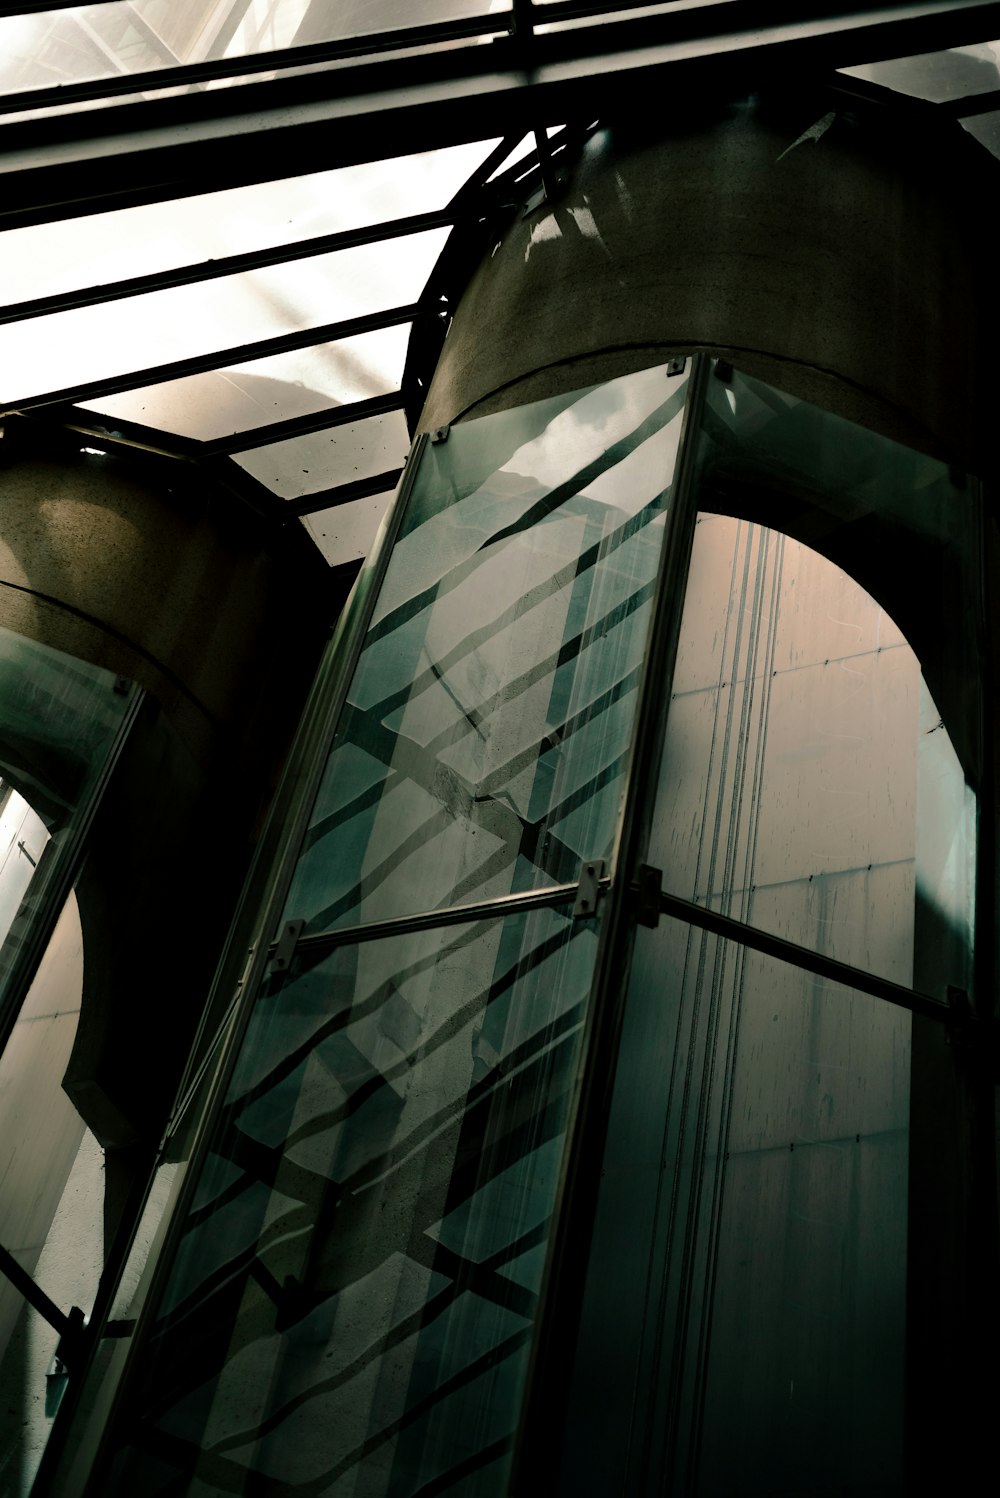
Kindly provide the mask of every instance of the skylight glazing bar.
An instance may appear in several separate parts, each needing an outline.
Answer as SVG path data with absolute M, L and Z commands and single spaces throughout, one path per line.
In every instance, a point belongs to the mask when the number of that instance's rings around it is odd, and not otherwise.
M 413 321 L 436 310 L 416 303 L 410 305 L 282 335 L 112 377 L 7 403 L 5 409 L 12 412 L 43 409 L 53 405 L 76 404 L 189 375 L 349 337 L 354 335 Z
M 199 464 L 200 471 L 239 499 L 242 504 L 269 520 L 285 524 L 285 511 L 280 498 L 262 482 L 235 462 L 224 458 L 205 460 Z
M 15 17 L 25 15 L 34 15 L 70 9 L 80 9 L 79 0 L 22 0 L 22 3 L 10 5 L 0 5 L 0 18 Z M 87 0 L 88 6 L 92 5 L 105 7 L 118 2 L 118 0 Z
M 297 517 L 311 514 L 394 489 L 402 475 L 403 469 L 397 468 L 310 494 L 300 499 L 284 501 L 287 512 Z
M 201 449 L 202 455 L 206 457 L 234 455 L 296 437 L 400 410 L 404 408 L 404 398 L 401 392 L 392 393 L 346 404 L 313 414 L 282 421 L 241 432 L 226 438 L 204 442 Z
M 108 302 L 124 298 L 201 282 L 247 271 L 290 263 L 341 250 L 375 243 L 453 225 L 455 213 L 443 210 L 420 214 L 355 229 L 339 231 L 309 239 L 213 259 L 166 270 L 153 272 L 112 283 L 54 294 L 0 307 L 0 325 Z
M 445 21 L 261 52 L 122 74 L 0 95 L 0 115 L 53 109 L 157 90 L 196 86 L 228 79 L 243 79 L 258 73 L 269 73 L 384 54 L 397 50 L 441 46 L 448 43 L 508 33 L 510 24 L 505 12 L 462 20 Z
M 515 148 L 521 137 L 521 131 L 504 136 L 472 175 L 457 191 L 449 201 L 446 209 L 454 218 L 467 204 L 468 200 L 486 187 L 497 168 Z
M 58 423 L 63 430 L 78 434 L 102 449 L 111 451 L 121 448 L 136 449 L 179 461 L 192 461 L 200 456 L 202 444 L 195 439 L 165 432 L 162 429 L 120 419 L 103 421 L 84 410 L 71 409 L 65 412 L 46 411 L 43 420 Z M 21 419 L 28 421 L 35 419 L 29 416 Z
M 872 21 L 859 5 L 804 20 L 789 7 L 716 5 L 677 12 L 667 28 L 662 15 L 609 28 L 599 24 L 531 39 L 531 91 L 525 89 L 525 59 L 512 38 L 499 36 L 489 48 L 474 46 L 413 57 L 383 57 L 354 67 L 241 86 L 234 90 L 207 89 L 125 107 L 111 115 L 94 111 L 28 122 L 7 132 L 9 155 L 1 160 L 6 224 L 29 223 L 92 211 L 190 195 L 193 180 L 225 186 L 277 178 L 291 151 L 302 172 L 353 162 L 438 146 L 449 137 L 469 141 L 494 132 L 497 126 L 533 128 L 540 114 L 563 119 L 585 109 L 593 119 L 597 85 L 602 113 L 631 102 L 637 84 L 701 90 L 711 78 L 722 81 L 728 70 L 744 79 L 748 68 L 832 68 L 988 39 L 1000 33 L 1000 2 L 988 0 L 924 0 Z
M 982 94 L 960 97 L 953 100 L 940 102 L 933 105 L 936 115 L 943 114 L 948 117 L 960 120 L 992 113 L 1000 109 L 1000 90 L 991 90 Z
M 520 38 L 530 35 L 533 31 L 534 22 L 533 17 L 533 0 L 513 0 L 512 9 L 513 30 L 515 35 Z

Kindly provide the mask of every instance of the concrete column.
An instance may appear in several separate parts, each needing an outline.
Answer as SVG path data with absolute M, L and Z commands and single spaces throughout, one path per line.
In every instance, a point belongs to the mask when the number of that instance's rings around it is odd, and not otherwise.
M 996 188 L 997 163 L 951 121 L 932 132 L 919 105 L 861 108 L 843 93 L 818 88 L 719 108 L 664 99 L 671 135 L 655 141 L 615 125 L 594 135 L 558 197 L 514 217 L 472 277 L 454 319 L 422 418 L 425 429 L 588 385 L 696 349 L 708 350 L 784 390 L 921 450 L 935 452 L 978 472 L 987 458 L 989 374 L 985 357 L 995 319 L 982 206 Z

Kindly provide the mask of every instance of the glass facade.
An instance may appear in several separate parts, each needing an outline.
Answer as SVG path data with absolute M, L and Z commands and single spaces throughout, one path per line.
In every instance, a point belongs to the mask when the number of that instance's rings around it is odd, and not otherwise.
M 102 1263 L 103 1155 L 73 1091 L 73 1060 L 84 1000 L 84 941 L 74 886 L 106 783 L 133 720 L 139 694 L 126 680 L 5 630 L 0 630 L 0 1163 L 0 1387 L 3 1410 L 3 1480 L 11 1493 L 26 1491 L 58 1405 L 64 1379 L 52 1362 L 68 1317 L 83 1318 L 93 1305 Z
M 926 1148 L 909 1123 L 927 1104 L 927 1070 L 911 1066 L 912 1010 L 943 1035 L 958 992 L 971 993 L 980 741 L 977 701 L 956 699 L 941 672 L 942 630 L 953 661 L 977 625 L 974 605 L 945 619 L 951 589 L 974 599 L 979 537 L 975 497 L 950 470 L 699 356 L 441 431 L 415 451 L 378 553 L 357 591 L 323 710 L 331 728 L 276 922 L 267 970 L 219 1032 L 214 1100 L 193 1142 L 187 1116 L 163 1159 L 188 1158 L 163 1221 L 166 1247 L 129 1301 L 134 1350 L 101 1376 L 124 1389 L 89 1491 L 119 1495 L 281 1491 L 337 1495 L 500 1494 L 533 1457 L 538 1411 L 559 1410 L 547 1433 L 563 1493 L 903 1492 L 913 1195 Z M 912 585 L 933 564 L 944 605 L 894 586 L 870 537 L 910 547 Z M 563 1316 L 578 1328 L 566 1378 L 554 1396 L 553 1328 Z M 643 864 L 657 868 L 664 895 L 639 903 Z
M 114 0 L 78 7 L 31 0 L 0 20 L 4 184 L 4 465 L 65 463 L 101 503 L 102 452 L 137 468 L 135 534 L 143 537 L 142 464 L 181 516 L 195 503 L 239 538 L 246 516 L 275 549 L 301 528 L 333 572 L 301 575 L 303 617 L 323 591 L 325 625 L 365 557 L 266 825 L 235 739 L 218 738 L 219 778 L 190 764 L 170 688 L 158 708 L 126 680 L 0 630 L 0 1498 L 298 1493 L 339 1498 L 674 1492 L 717 1498 L 976 1490 L 976 1444 L 992 1459 L 983 1358 L 996 1284 L 994 573 L 989 218 L 1000 118 L 995 8 L 967 0 L 839 9 L 706 0 Z M 78 524 L 49 592 L 39 579 L 67 508 L 43 475 L 26 527 L 10 511 L 5 623 L 62 644 L 58 610 L 95 629 L 94 659 L 131 661 L 99 641 L 103 603 L 61 594 L 63 579 L 90 576 Z M 478 382 L 461 349 L 481 272 L 500 290 L 471 340 L 523 361 L 508 372 L 558 396 L 436 432 L 406 456 L 414 429 L 512 395 L 506 374 Z M 191 614 L 188 638 L 243 710 L 266 700 L 277 744 L 296 718 L 299 643 L 244 690 Z M 662 144 L 643 212 L 623 164 Z M 203 579 L 209 614 L 235 620 L 239 606 L 213 566 Z M 734 120 L 781 133 L 748 171 Z M 898 436 L 896 444 L 775 387 L 789 386 Z M 601 372 L 672 360 L 565 394 L 596 355 Z M 208 979 L 254 842 L 253 863 L 214 985 Z M 140 563 L 157 622 L 158 543 Z M 587 198 L 599 160 L 614 214 Z M 979 482 L 902 441 L 954 456 Z

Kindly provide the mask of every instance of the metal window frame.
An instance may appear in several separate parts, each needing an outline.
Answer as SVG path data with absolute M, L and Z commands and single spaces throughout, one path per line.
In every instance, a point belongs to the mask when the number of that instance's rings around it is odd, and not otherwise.
M 531 130 L 540 118 L 569 119 L 629 106 L 638 87 L 669 88 L 678 96 L 728 79 L 749 84 L 775 69 L 788 76 L 988 39 L 1000 34 L 999 0 L 888 0 L 876 13 L 854 1 L 803 19 L 793 0 L 748 0 L 738 7 L 720 3 L 668 16 L 643 17 L 551 35 L 503 36 L 491 44 L 410 57 L 379 57 L 342 69 L 194 93 L 6 125 L 7 150 L 0 155 L 0 179 L 4 182 L 2 223 L 13 225 L 183 196 L 191 192 L 282 177 L 289 160 L 302 172 L 431 148 L 494 133 L 498 116 L 512 129 Z

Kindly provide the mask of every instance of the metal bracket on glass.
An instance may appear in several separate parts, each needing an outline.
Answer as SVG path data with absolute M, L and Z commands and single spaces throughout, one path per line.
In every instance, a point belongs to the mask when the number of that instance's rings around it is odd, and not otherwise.
M 269 973 L 279 973 L 287 970 L 293 958 L 297 944 L 305 923 L 303 919 L 295 919 L 285 923 L 275 944 L 269 967 Z
M 638 923 L 651 929 L 656 929 L 659 924 L 661 905 L 662 881 L 662 871 L 654 867 L 643 864 L 638 867 L 636 882 L 633 888 L 636 898 L 636 919 Z
M 666 376 L 670 378 L 684 373 L 687 363 L 686 357 L 680 357 L 669 360 L 666 366 Z
M 85 1314 L 81 1308 L 73 1305 L 67 1313 L 63 1313 L 58 1306 L 34 1280 L 7 1249 L 0 1245 L 0 1273 L 9 1280 L 13 1287 L 44 1320 L 58 1333 L 60 1338 L 54 1358 L 63 1366 L 54 1370 L 62 1374 L 76 1361 L 85 1325 Z
M 450 425 L 446 425 L 434 430 L 431 434 L 431 441 L 432 445 L 442 444 L 448 440 L 450 429 Z
M 76 1363 L 80 1350 L 80 1345 L 85 1326 L 85 1314 L 82 1308 L 73 1305 L 67 1314 L 65 1326 L 47 1372 L 48 1378 L 66 1377 Z
M 600 884 L 604 871 L 604 860 L 588 860 L 581 864 L 577 888 L 577 892 L 572 911 L 573 919 L 590 918 L 596 914 L 597 904 L 600 893 Z

